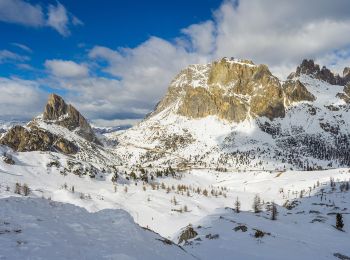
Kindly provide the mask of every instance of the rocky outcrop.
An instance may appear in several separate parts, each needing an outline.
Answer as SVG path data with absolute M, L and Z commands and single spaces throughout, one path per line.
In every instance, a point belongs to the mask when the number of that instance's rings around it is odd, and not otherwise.
M 296 72 L 291 73 L 288 77 L 288 79 L 292 79 L 296 77 L 298 77 L 304 74 L 304 75 L 308 75 L 320 80 L 322 80 L 332 85 L 345 85 L 348 81 L 349 79 L 342 77 L 333 73 L 327 68 L 324 66 L 320 69 L 319 65 L 314 63 L 314 61 L 310 59 L 311 60 L 304 59 L 301 64 L 297 67 Z
M 186 227 L 181 233 L 179 237 L 179 239 L 178 243 L 181 244 L 183 242 L 185 242 L 196 237 L 198 234 L 191 225 L 190 225 Z
M 272 120 L 273 118 L 284 117 L 285 113 L 283 90 L 279 81 L 275 76 L 273 76 L 266 65 L 255 65 L 253 62 L 245 60 L 237 60 L 225 58 L 209 64 L 203 65 L 192 65 L 180 72 L 170 85 L 168 92 L 164 98 L 157 106 L 151 116 L 177 104 L 176 113 L 191 118 L 201 118 L 211 115 L 215 115 L 223 119 L 234 122 L 240 122 L 248 118 L 252 118 L 264 116 Z
M 304 85 L 298 80 L 287 80 L 283 85 L 283 89 L 285 94 L 288 105 L 294 103 L 294 102 L 307 101 L 315 101 L 316 99 L 314 95 L 310 93 Z
M 53 151 L 60 152 L 66 154 L 73 154 L 78 151 L 78 147 L 71 142 L 65 139 L 42 129 L 36 127 L 32 127 L 28 129 L 21 126 L 15 126 L 6 133 L 0 140 L 0 144 L 5 145 L 11 148 L 16 151 L 20 152 L 31 151 Z
M 85 118 L 81 115 L 79 111 L 75 109 L 72 105 L 66 104 L 64 100 L 59 96 L 55 94 L 51 94 L 46 105 L 45 110 L 43 114 L 43 118 L 44 120 L 64 127 L 70 130 L 70 131 L 74 131 L 81 136 L 87 140 L 95 143 L 100 144 L 91 127 Z
M 221 118 L 226 119 L 230 121 L 239 122 L 244 120 L 247 116 L 248 108 L 247 104 L 240 99 L 233 96 L 226 96 L 219 92 L 217 93 L 212 93 L 204 88 L 200 87 L 195 88 L 190 88 L 186 89 L 186 93 L 178 110 L 178 114 L 193 118 L 200 118 L 205 117 L 211 115 L 216 115 Z
M 344 85 L 343 93 L 337 93 L 337 97 L 342 99 L 348 104 L 350 104 L 350 84 L 349 84 L 345 86 Z

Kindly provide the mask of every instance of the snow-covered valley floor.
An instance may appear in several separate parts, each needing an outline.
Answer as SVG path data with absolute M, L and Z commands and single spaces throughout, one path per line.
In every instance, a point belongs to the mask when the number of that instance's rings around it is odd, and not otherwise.
M 104 257 L 108 259 L 123 259 L 122 256 L 140 259 L 153 259 L 159 259 L 182 258 L 194 256 L 200 259 L 211 259 L 215 257 L 222 259 L 335 259 L 334 253 L 350 257 L 350 215 L 350 191 L 340 192 L 340 185 L 350 179 L 349 169 L 340 169 L 304 172 L 299 171 L 273 172 L 256 171 L 252 172 L 217 172 L 209 170 L 194 170 L 182 173 L 182 178 L 156 178 L 153 183 L 133 182 L 120 182 L 114 186 L 107 176 L 106 180 L 92 179 L 86 176 L 80 177 L 74 174 L 62 175 L 57 167 L 46 166 L 54 157 L 63 163 L 64 157 L 60 155 L 36 152 L 14 153 L 15 166 L 0 162 L 0 229 L 6 230 L 5 223 L 10 223 L 12 232 L 0 234 L 1 253 L 0 258 L 9 259 L 18 258 L 30 252 L 29 257 L 36 259 L 52 248 L 57 246 L 57 258 L 95 259 Z M 125 212 L 111 209 L 122 209 L 129 213 L 138 225 L 150 229 L 177 244 L 182 229 L 191 224 L 199 235 L 185 243 L 181 243 L 185 251 L 172 245 L 173 254 L 163 242 L 156 242 L 157 235 L 150 233 L 142 233 Z M 264 210 L 258 214 L 252 213 L 252 202 L 257 193 L 265 203 L 274 201 L 278 206 L 279 213 L 276 221 L 270 220 L 269 213 Z M 29 198 L 15 193 L 16 183 L 27 184 L 30 189 Z M 344 232 L 335 229 L 335 214 L 342 213 L 345 225 Z M 301 202 L 295 208 L 288 210 L 281 206 L 296 199 Z M 241 204 L 242 213 L 237 214 L 232 209 L 237 196 Z M 271 234 L 260 238 L 254 238 L 255 228 Z M 142 245 L 141 241 L 149 241 L 144 246 L 148 251 L 141 246 L 136 250 L 129 243 L 134 243 Z M 241 224 L 247 227 L 247 232 L 233 230 Z M 336 186 L 333 192 L 329 186 L 330 177 L 334 179 Z M 16 234 L 15 230 L 19 226 L 28 232 Z M 57 206 L 52 206 L 53 201 L 65 203 Z M 123 230 L 123 226 L 132 226 Z M 170 253 L 165 256 L 163 250 Z M 35 218 L 48 220 L 39 221 Z

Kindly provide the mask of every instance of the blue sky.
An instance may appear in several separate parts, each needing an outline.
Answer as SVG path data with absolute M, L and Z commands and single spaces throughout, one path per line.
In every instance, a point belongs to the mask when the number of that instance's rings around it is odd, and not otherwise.
M 133 122 L 144 117 L 165 94 L 170 81 L 180 70 L 192 63 L 205 63 L 225 56 L 250 59 L 257 63 L 268 64 L 273 73 L 282 78 L 291 73 L 303 58 L 312 58 L 321 64 L 341 73 L 342 67 L 350 65 L 350 1 L 346 0 L 292 0 L 223 0 L 136 1 L 78 0 L 45 1 L 39 0 L 0 0 L 0 112 L 0 120 L 19 119 L 27 120 L 41 112 L 45 103 L 49 92 L 60 93 L 67 101 L 72 103 L 90 119 L 97 123 L 109 125 Z M 271 5 L 275 11 L 271 12 Z
M 67 11 L 82 21 L 81 25 L 69 27 L 70 35 L 61 34 L 51 27 L 34 28 L 13 23 L 0 22 L 0 34 L 6 36 L 0 42 L 0 49 L 6 49 L 24 55 L 30 56 L 30 65 L 41 70 L 46 59 L 63 59 L 84 60 L 87 50 L 95 45 L 110 46 L 111 48 L 124 47 L 132 48 L 147 40 L 151 36 L 157 36 L 170 41 L 178 35 L 180 30 L 190 24 L 197 23 L 211 18 L 212 11 L 219 7 L 221 0 L 204 0 L 188 1 L 184 0 L 174 1 L 111 1 L 91 0 L 87 1 L 81 0 L 64 0 L 59 2 Z M 1 75 L 6 76 L 14 75 L 18 73 L 24 74 L 33 72 L 19 70 L 15 64 L 2 63 L 1 68 Z M 57 1 L 26 1 L 29 3 L 40 4 L 44 10 L 50 4 L 57 5 Z M 29 47 L 33 51 L 29 53 L 12 43 L 19 43 Z

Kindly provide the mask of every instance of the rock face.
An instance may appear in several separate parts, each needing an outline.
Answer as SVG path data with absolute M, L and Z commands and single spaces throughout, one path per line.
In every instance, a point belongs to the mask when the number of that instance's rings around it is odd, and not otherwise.
M 288 80 L 283 84 L 283 88 L 286 96 L 286 101 L 287 99 L 289 105 L 294 102 L 307 101 L 315 101 L 316 99 L 314 95 L 310 93 L 304 85 L 298 80 L 294 81 L 295 80 Z
M 189 225 L 189 226 L 186 227 L 181 233 L 179 237 L 179 239 L 178 243 L 181 244 L 183 242 L 185 242 L 196 237 L 198 234 L 194 229 L 193 227 Z
M 49 132 L 39 128 L 35 127 L 28 129 L 21 126 L 15 126 L 7 132 L 5 136 L 0 140 L 0 144 L 5 145 L 11 148 L 16 151 L 22 152 L 29 151 L 55 151 L 67 154 L 72 154 L 77 152 L 78 148 L 74 144 L 63 138 L 55 135 Z
M 46 105 L 45 110 L 43 114 L 43 119 L 46 121 L 51 121 L 56 124 L 65 127 L 71 131 L 75 131 L 81 136 L 87 140 L 95 143 L 100 144 L 99 140 L 96 137 L 91 127 L 85 118 L 70 104 L 66 104 L 64 100 L 59 96 L 55 94 L 51 94 Z
M 153 114 L 157 114 L 171 106 L 175 107 L 177 113 L 184 116 L 192 118 L 199 118 L 211 115 L 215 115 L 223 119 L 234 122 L 240 122 L 250 117 L 252 118 L 264 116 L 271 119 L 285 116 L 284 100 L 284 96 L 282 87 L 278 79 L 272 75 L 266 65 L 255 65 L 253 62 L 245 60 L 237 60 L 225 58 L 206 65 L 192 65 L 180 72 L 172 82 L 170 86 L 167 94 L 164 98 L 157 106 Z
M 298 77 L 303 74 L 308 75 L 310 75 L 317 79 L 319 79 L 329 83 L 329 84 L 336 85 L 345 85 L 350 80 L 350 76 L 348 77 L 346 73 L 348 73 L 348 71 L 346 67 L 344 70 L 344 77 L 340 77 L 339 75 L 334 75 L 329 69 L 324 66 L 320 69 L 320 67 L 317 63 L 316 65 L 313 60 L 310 60 L 304 59 L 301 64 L 297 67 L 296 72 L 291 73 L 288 77 L 288 79 L 293 79 L 294 77 Z

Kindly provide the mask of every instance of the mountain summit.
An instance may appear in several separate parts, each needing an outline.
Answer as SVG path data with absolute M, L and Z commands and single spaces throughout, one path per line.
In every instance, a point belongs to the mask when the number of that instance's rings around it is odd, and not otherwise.
M 304 59 L 301 64 L 297 67 L 296 71 L 292 73 L 287 78 L 291 79 L 295 77 L 300 77 L 300 75 L 308 75 L 320 80 L 324 81 L 332 85 L 345 85 L 350 82 L 350 79 L 349 68 L 344 68 L 343 75 L 343 77 L 330 71 L 327 67 L 323 66 L 322 68 L 317 64 L 315 64 L 313 60 L 309 59 L 311 60 Z
M 86 119 L 71 105 L 67 105 L 61 97 L 55 94 L 50 94 L 42 117 L 38 117 L 29 122 L 25 127 L 21 126 L 16 126 L 10 129 L 0 140 L 0 144 L 8 146 L 17 151 L 55 151 L 67 154 L 74 154 L 78 152 L 80 147 L 83 142 L 74 137 L 76 133 L 78 135 L 88 142 L 91 142 L 95 144 L 100 144 L 99 140 L 98 140 Z M 56 125 L 64 128 L 64 129 L 51 126 Z
M 285 84 L 272 74 L 266 65 L 256 65 L 251 61 L 224 58 L 205 65 L 191 65 L 179 73 L 171 83 L 166 95 L 156 108 L 154 115 L 170 107 L 175 110 L 177 114 L 191 118 L 202 118 L 212 115 L 233 122 L 241 122 L 251 118 L 266 117 L 272 119 L 284 117 L 287 105 L 297 101 L 312 101 L 314 98 L 300 81 L 291 79 Z
M 350 165 L 350 122 L 349 117 L 350 91 L 348 85 L 349 69 L 344 69 L 343 78 L 335 74 L 325 67 L 321 68 L 311 60 L 304 60 L 286 81 L 282 81 L 272 74 L 266 65 L 256 65 L 252 61 L 225 58 L 206 64 L 190 65 L 179 73 L 171 83 L 165 96 L 150 115 L 140 124 L 118 136 L 119 146 L 116 148 L 120 155 L 140 164 L 173 163 L 175 167 L 190 166 L 220 169 L 226 168 L 233 169 L 271 169 L 282 168 L 315 169 Z M 130 146 L 138 148 L 133 152 Z
M 85 119 L 75 107 L 69 104 L 67 105 L 63 99 L 63 98 L 55 94 L 50 94 L 43 115 L 43 120 L 54 123 L 61 126 L 65 127 L 71 131 L 75 131 L 81 136 L 87 140 L 95 143 L 100 144 L 87 120 Z

